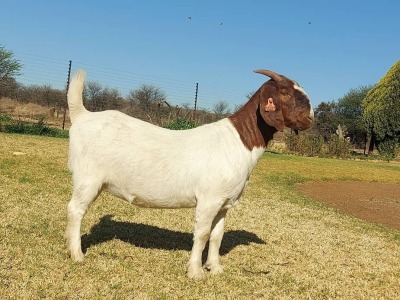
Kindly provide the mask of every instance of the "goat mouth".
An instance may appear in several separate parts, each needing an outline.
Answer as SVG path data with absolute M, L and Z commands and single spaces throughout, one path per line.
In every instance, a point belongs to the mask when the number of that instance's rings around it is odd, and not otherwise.
M 302 131 L 306 130 L 310 128 L 312 123 L 308 123 L 306 124 L 302 122 L 298 121 L 295 126 L 292 127 L 292 128 L 295 132 L 297 135 L 299 131 Z
M 309 128 L 310 128 L 313 123 L 313 118 L 309 117 L 298 120 L 297 119 L 296 126 L 299 131 L 300 130 L 305 130 Z

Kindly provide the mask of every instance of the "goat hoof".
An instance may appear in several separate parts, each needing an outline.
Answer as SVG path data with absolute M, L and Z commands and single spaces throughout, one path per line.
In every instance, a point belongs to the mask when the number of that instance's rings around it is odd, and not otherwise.
M 71 259 L 75 262 L 78 262 L 79 263 L 84 261 L 84 256 L 82 255 L 83 256 L 78 256 Z
M 71 258 L 74 262 L 83 262 L 84 260 L 84 254 L 81 252 L 73 253 L 68 251 L 68 253 Z
M 192 267 L 188 267 L 188 269 L 187 274 L 188 278 L 196 280 L 204 280 L 206 277 L 203 269 L 201 268 L 195 267 L 197 268 Z
M 210 271 L 210 274 L 215 275 L 223 273 L 223 268 L 220 264 L 216 264 L 206 263 L 205 268 Z

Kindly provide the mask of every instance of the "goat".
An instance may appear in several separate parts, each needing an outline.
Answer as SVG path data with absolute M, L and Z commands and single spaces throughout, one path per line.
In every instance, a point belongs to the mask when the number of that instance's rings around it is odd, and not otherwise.
M 230 117 L 189 130 L 177 131 L 161 128 L 117 111 L 89 112 L 84 108 L 82 98 L 85 76 L 84 71 L 78 71 L 71 81 L 68 92 L 68 103 L 71 122 L 69 148 L 69 167 L 72 173 L 73 185 L 72 197 L 67 207 L 68 219 L 65 236 L 69 255 L 75 261 L 81 261 L 85 258 L 82 252 L 80 232 L 82 219 L 90 204 L 96 199 L 103 189 L 107 189 L 114 195 L 140 207 L 155 208 L 195 208 L 195 223 L 193 245 L 187 268 L 187 277 L 195 279 L 204 279 L 205 275 L 202 264 L 202 253 L 208 240 L 209 246 L 208 256 L 204 267 L 213 274 L 223 273 L 223 269 L 220 263 L 219 250 L 223 235 L 224 219 L 229 208 L 235 205 L 247 184 L 251 172 L 275 133 L 283 130 L 285 126 L 298 130 L 304 130 L 310 127 L 313 121 L 313 112 L 308 96 L 296 82 L 274 72 L 266 70 L 253 71 L 272 78 L 263 84 L 245 105 Z

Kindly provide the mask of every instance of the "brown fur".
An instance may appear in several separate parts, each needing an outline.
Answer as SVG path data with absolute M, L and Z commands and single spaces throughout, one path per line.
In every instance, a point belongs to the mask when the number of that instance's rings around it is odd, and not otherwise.
M 273 134 L 278 131 L 283 131 L 285 126 L 297 130 L 303 130 L 309 128 L 313 121 L 310 117 L 310 102 L 306 95 L 298 90 L 294 89 L 295 82 L 281 75 L 279 75 L 264 83 L 261 87 L 241 109 L 231 116 L 229 118 L 239 134 L 244 145 L 250 150 L 256 147 L 266 147 L 269 141 L 273 138 Z M 271 98 L 275 109 L 270 109 L 271 103 Z
M 229 118 L 234 126 L 238 132 L 242 141 L 246 148 L 251 150 L 255 147 L 266 147 L 269 141 L 273 138 L 273 134 L 278 130 L 273 127 L 266 126 L 263 117 L 261 116 L 260 109 L 261 104 L 259 100 L 261 91 L 259 89 L 253 96 L 241 109 L 231 116 Z

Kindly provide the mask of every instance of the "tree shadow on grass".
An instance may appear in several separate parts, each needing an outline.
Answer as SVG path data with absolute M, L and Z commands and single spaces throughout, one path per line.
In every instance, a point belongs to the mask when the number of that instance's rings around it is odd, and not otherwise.
M 190 251 L 193 243 L 193 237 L 192 233 L 182 232 L 165 229 L 150 225 L 127 222 L 123 222 L 112 220 L 113 215 L 107 215 L 101 218 L 100 222 L 93 226 L 88 234 L 82 235 L 82 249 L 84 253 L 92 246 L 116 239 L 123 241 L 137 247 L 152 249 L 175 250 L 183 250 Z M 251 243 L 264 244 L 266 243 L 255 234 L 244 230 L 234 230 L 225 232 L 220 250 L 221 256 L 226 254 L 239 245 L 248 245 Z

